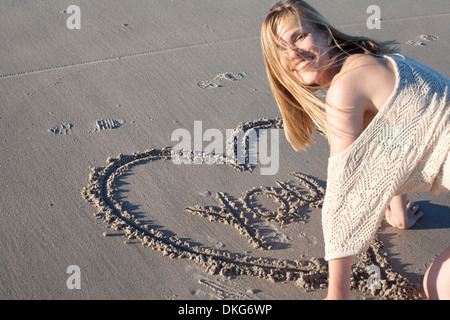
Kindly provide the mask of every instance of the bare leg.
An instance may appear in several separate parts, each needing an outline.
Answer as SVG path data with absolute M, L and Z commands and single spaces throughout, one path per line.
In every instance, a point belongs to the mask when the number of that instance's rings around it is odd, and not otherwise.
M 407 200 L 407 195 L 402 195 L 396 196 L 391 200 L 389 208 L 386 211 L 386 219 L 389 224 L 394 227 L 401 229 L 409 229 L 423 216 L 423 212 L 418 212 L 419 207 L 413 203 Z
M 450 247 L 448 247 L 432 264 L 427 271 L 424 277 L 423 286 L 424 286 L 424 290 L 428 298 L 432 300 L 450 300 Z

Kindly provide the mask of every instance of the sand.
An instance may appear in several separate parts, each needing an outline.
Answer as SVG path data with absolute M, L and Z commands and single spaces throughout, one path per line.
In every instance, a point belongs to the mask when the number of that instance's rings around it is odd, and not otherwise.
M 194 121 L 202 121 L 204 131 L 211 128 L 220 131 L 282 130 L 282 122 L 269 88 L 259 45 L 259 27 L 273 1 L 146 1 L 80 1 L 81 29 L 67 29 L 68 4 L 63 1 L 39 1 L 28 3 L 4 0 L 1 5 L 2 45 L 0 71 L 0 161 L 1 169 L 0 210 L 0 299 L 292 299 L 315 300 L 326 296 L 327 270 L 324 254 L 320 210 L 326 185 L 328 143 L 319 133 L 314 145 L 305 152 L 294 152 L 280 131 L 279 138 L 279 169 L 275 175 L 261 175 L 263 165 L 237 163 L 235 158 L 222 157 L 224 163 L 205 164 L 220 157 L 201 154 L 202 163 L 174 164 L 172 150 L 177 142 L 171 140 L 172 132 L 182 128 L 194 133 Z M 368 252 L 354 258 L 351 299 L 422 299 L 420 286 L 424 272 L 436 256 L 449 245 L 450 195 L 421 194 L 408 195 L 423 209 L 424 217 L 410 230 L 400 231 L 383 223 Z M 369 1 L 342 1 L 339 7 L 332 0 L 310 1 L 331 21 L 345 32 L 366 35 L 384 40 L 397 39 L 404 53 L 450 76 L 448 28 L 449 5 L 446 0 L 378 2 L 382 15 L 381 29 L 368 29 L 366 24 Z M 378 270 L 382 277 L 373 290 L 368 284 Z

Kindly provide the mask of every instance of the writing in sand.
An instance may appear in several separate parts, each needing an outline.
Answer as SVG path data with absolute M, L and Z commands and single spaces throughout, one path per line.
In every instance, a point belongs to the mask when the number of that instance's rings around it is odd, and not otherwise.
M 172 149 L 168 147 L 161 149 L 150 149 L 144 152 L 137 152 L 131 155 L 120 155 L 116 158 L 108 158 L 106 167 L 91 168 L 88 186 L 82 189 L 82 197 L 96 208 L 95 217 L 106 223 L 108 227 L 122 232 L 125 237 L 140 241 L 142 245 L 159 252 L 172 259 L 188 259 L 204 267 L 209 274 L 218 274 L 222 276 L 236 276 L 243 275 L 259 277 L 273 282 L 284 281 L 291 281 L 301 288 L 308 291 L 326 287 L 328 279 L 327 264 L 315 258 L 303 261 L 256 257 L 246 254 L 235 254 L 190 243 L 175 236 L 170 236 L 125 210 L 122 203 L 117 198 L 116 180 L 128 172 L 135 165 L 157 161 L 172 160 Z M 270 250 L 271 246 L 248 219 L 265 219 L 268 223 L 281 224 L 305 221 L 305 217 L 300 214 L 300 207 L 320 208 L 323 202 L 324 190 L 315 180 L 300 173 L 291 174 L 303 187 L 308 192 L 300 192 L 298 186 L 294 186 L 289 182 L 277 182 L 278 188 L 270 187 L 253 188 L 243 193 L 239 199 L 235 200 L 221 192 L 217 193 L 218 208 L 196 206 L 187 208 L 187 212 L 207 219 L 212 222 L 219 223 L 236 228 L 254 247 L 263 250 Z M 383 252 L 383 244 L 375 237 L 368 251 L 359 255 L 354 259 L 352 288 L 373 295 L 382 299 L 421 299 L 422 293 L 419 286 L 411 283 L 392 268 L 387 259 L 387 253 Z M 238 128 L 246 130 L 271 127 L 278 128 L 282 127 L 282 123 L 279 119 L 271 120 L 266 119 L 242 124 Z M 261 211 L 260 204 L 255 203 L 254 195 L 265 196 L 279 202 L 279 208 L 269 213 Z M 368 286 L 367 281 L 371 276 L 370 267 L 374 265 L 380 268 L 380 280 L 377 286 Z M 252 169 L 246 164 L 223 162 L 240 171 L 246 171 Z M 196 309 L 184 309 L 189 312 Z

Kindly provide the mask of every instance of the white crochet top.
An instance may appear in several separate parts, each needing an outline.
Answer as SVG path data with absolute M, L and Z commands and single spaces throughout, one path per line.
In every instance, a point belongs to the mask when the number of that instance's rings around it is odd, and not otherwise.
M 367 250 L 376 231 L 393 196 L 413 192 L 427 192 L 440 193 L 444 191 L 436 182 L 450 149 L 450 80 L 426 66 L 406 56 L 392 55 L 384 57 L 393 63 L 396 73 L 396 83 L 394 91 L 372 121 L 357 139 L 343 152 L 329 158 L 327 186 L 322 215 L 322 221 L 325 244 L 325 259 L 330 260 L 354 255 Z

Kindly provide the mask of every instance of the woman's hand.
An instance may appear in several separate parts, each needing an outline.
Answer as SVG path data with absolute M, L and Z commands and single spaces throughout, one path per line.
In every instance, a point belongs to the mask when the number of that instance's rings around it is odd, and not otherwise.
M 392 226 L 399 229 L 409 229 L 423 216 L 423 212 L 418 212 L 419 206 L 407 200 L 406 195 L 399 196 L 395 196 L 391 201 L 390 205 L 387 210 L 385 214 L 387 222 Z

